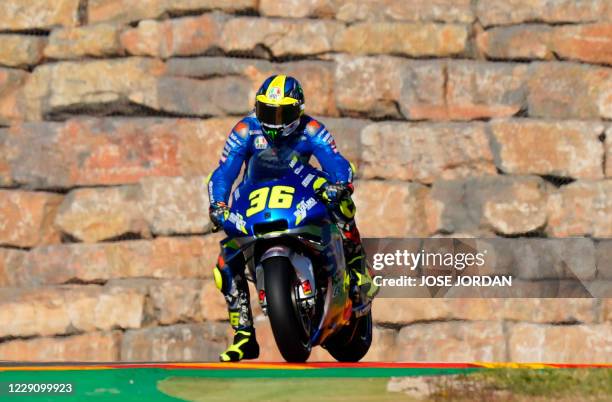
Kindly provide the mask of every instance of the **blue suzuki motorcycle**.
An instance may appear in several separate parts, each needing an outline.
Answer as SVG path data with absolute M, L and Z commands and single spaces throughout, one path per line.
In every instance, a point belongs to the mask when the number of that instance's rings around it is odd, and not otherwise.
M 263 311 L 269 318 L 276 343 L 284 359 L 291 362 L 303 362 L 307 360 L 313 346 L 322 345 L 337 361 L 357 362 L 368 352 L 372 338 L 371 311 L 354 312 L 349 294 L 350 278 L 346 269 L 341 233 L 330 217 L 329 206 L 321 201 L 320 194 L 323 185 L 327 180 L 324 173 L 312 167 L 291 149 L 269 148 L 251 157 L 244 179 L 232 194 L 229 215 L 223 227 L 228 237 L 221 242 L 226 249 L 226 260 L 243 256 L 246 263 L 246 277 L 256 284 L 259 302 Z

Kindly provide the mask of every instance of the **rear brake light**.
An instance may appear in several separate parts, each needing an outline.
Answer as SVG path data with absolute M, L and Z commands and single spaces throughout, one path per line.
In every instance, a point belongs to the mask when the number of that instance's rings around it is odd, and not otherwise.
M 259 298 L 259 302 L 262 303 L 265 299 L 265 292 L 262 288 L 262 290 L 259 290 L 259 295 L 258 293 Z
M 304 280 L 301 285 L 303 290 L 304 294 L 310 294 L 312 291 L 311 285 L 309 281 L 308 280 Z

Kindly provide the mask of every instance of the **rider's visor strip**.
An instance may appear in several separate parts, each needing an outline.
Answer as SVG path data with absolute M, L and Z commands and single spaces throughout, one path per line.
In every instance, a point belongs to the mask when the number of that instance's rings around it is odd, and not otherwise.
M 256 115 L 258 119 L 262 124 L 274 126 L 278 126 L 291 123 L 297 120 L 300 114 L 300 108 L 298 103 L 287 105 L 273 105 L 262 102 L 258 100 L 256 103 Z

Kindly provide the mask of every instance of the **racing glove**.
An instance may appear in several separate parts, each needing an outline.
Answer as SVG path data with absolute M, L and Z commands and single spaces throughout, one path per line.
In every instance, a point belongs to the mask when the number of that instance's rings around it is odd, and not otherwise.
M 322 191 L 322 198 L 327 202 L 334 203 L 338 203 L 343 199 L 349 196 L 353 193 L 353 185 L 350 183 L 338 183 L 332 184 L 328 183 L 323 186 Z
M 213 232 L 217 232 L 222 228 L 225 221 L 229 215 L 229 209 L 227 205 L 223 202 L 217 202 L 210 205 L 209 212 L 210 219 L 213 225 L 212 230 Z

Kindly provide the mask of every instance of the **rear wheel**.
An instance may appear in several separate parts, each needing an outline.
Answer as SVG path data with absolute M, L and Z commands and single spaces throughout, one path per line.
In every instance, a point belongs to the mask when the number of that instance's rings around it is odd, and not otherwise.
M 326 342 L 325 347 L 328 351 L 337 361 L 344 362 L 357 362 L 363 358 L 367 353 L 370 347 L 372 340 L 372 317 L 370 311 L 367 315 L 357 318 L 353 315 L 349 323 L 330 339 Z
M 298 284 L 294 269 L 288 258 L 279 256 L 270 258 L 263 261 L 267 306 L 268 314 L 276 343 L 284 359 L 289 362 L 303 362 L 307 360 L 311 352 L 310 335 L 308 326 L 298 308 L 295 297 L 295 289 Z

